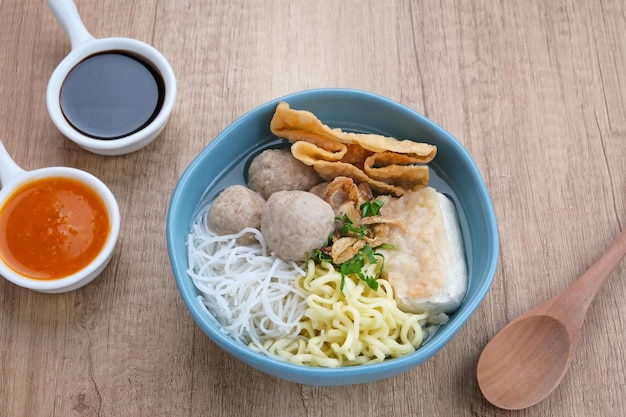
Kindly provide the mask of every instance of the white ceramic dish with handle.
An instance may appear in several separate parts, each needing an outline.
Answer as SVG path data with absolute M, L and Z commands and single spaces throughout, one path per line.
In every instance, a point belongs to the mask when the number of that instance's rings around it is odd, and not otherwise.
M 31 182 L 47 178 L 54 178 L 61 177 L 79 181 L 97 194 L 105 205 L 109 220 L 109 231 L 103 246 L 99 252 L 85 267 L 70 275 L 56 279 L 35 279 L 24 275 L 11 268 L 0 253 L 0 275 L 18 286 L 45 293 L 59 293 L 74 290 L 88 284 L 100 275 L 113 256 L 120 230 L 121 219 L 118 204 L 113 194 L 103 182 L 91 174 L 81 170 L 69 167 L 49 167 L 26 171 L 19 167 L 12 159 L 0 140 L 0 182 L 2 187 L 0 191 L 0 212 L 4 209 L 6 204 L 21 187 Z
M 48 6 L 69 37 L 71 45 L 71 51 L 58 65 L 49 79 L 46 96 L 47 106 L 51 119 L 60 131 L 68 138 L 83 148 L 93 153 L 105 155 L 119 155 L 137 151 L 152 142 L 165 128 L 174 105 L 176 94 L 176 77 L 170 64 L 160 52 L 150 45 L 138 40 L 124 37 L 94 38 L 85 27 L 72 0 L 48 0 Z M 136 57 L 156 72 L 155 77 L 162 81 L 163 95 L 158 112 L 148 124 L 125 136 L 113 139 L 104 139 L 91 136 L 77 129 L 67 118 L 61 105 L 61 97 L 63 85 L 71 71 L 79 64 L 97 55 L 106 53 L 123 54 Z M 92 109 L 97 109 L 100 103 L 95 103 Z M 87 111 L 84 107 L 81 112 Z

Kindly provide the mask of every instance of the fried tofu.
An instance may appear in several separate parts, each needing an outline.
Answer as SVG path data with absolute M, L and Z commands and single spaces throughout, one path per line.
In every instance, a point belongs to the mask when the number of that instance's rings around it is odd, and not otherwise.
M 467 291 L 468 277 L 463 241 L 456 211 L 452 201 L 431 187 L 427 187 L 420 190 L 409 192 L 398 198 L 385 196 L 381 214 L 398 219 L 402 225 L 391 227 L 387 241 L 396 248 L 380 250 L 385 257 L 382 277 L 388 280 L 394 289 L 397 303 L 403 311 L 410 312 L 451 313 L 459 307 Z

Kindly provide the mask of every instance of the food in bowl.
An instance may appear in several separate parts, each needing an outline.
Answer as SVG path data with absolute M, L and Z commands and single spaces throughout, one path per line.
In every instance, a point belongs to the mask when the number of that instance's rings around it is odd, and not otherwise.
M 264 151 L 252 160 L 248 170 L 248 186 L 266 200 L 272 194 L 277 191 L 286 190 L 308 190 L 321 182 L 319 175 L 313 167 L 306 165 L 294 158 L 289 148 L 283 148 L 273 149 L 271 148 Z
M 467 288 L 467 268 L 462 238 L 454 204 L 446 196 L 429 186 L 429 170 L 426 164 L 434 158 L 437 149 L 433 145 L 379 135 L 348 132 L 328 127 L 307 110 L 292 110 L 286 102 L 280 102 L 269 125 L 272 133 L 287 140 L 290 150 L 269 148 L 253 159 L 248 170 L 248 192 L 239 185 L 229 187 L 198 211 L 188 238 L 189 273 L 199 293 L 203 306 L 229 336 L 264 354 L 302 365 L 337 367 L 379 362 L 413 352 L 458 308 Z M 245 195 L 259 191 L 255 197 L 245 198 L 255 204 L 242 204 L 243 199 L 222 196 Z M 259 198 L 264 200 L 259 226 Z
M 409 371 L 438 354 L 453 362 L 464 359 L 452 357 L 443 348 L 467 323 L 483 301 L 491 286 L 497 269 L 499 250 L 499 237 L 496 218 L 489 192 L 478 166 L 466 148 L 452 134 L 417 112 L 397 102 L 370 92 L 348 89 L 325 88 L 296 92 L 263 104 L 240 116 L 215 137 L 193 160 L 182 174 L 171 196 L 167 216 L 167 244 L 174 278 L 185 307 L 199 328 L 208 338 L 209 355 L 218 355 L 220 361 L 228 361 L 231 357 L 254 369 L 275 377 L 302 384 L 325 386 L 337 386 L 364 383 L 393 377 Z M 245 185 L 250 161 L 265 149 L 282 147 L 286 142 L 270 132 L 269 126 L 277 106 L 283 100 L 295 108 L 309 110 L 330 126 L 349 132 L 371 133 L 400 138 L 416 138 L 437 147 L 436 157 L 429 163 L 429 185 L 453 201 L 461 227 L 468 273 L 467 292 L 458 309 L 449 315 L 449 321 L 430 334 L 414 352 L 367 365 L 334 367 L 304 366 L 261 353 L 232 338 L 207 310 L 200 293 L 188 273 L 188 248 L 186 243 L 193 221 L 222 190 L 236 184 Z M 216 348 L 221 349 L 230 356 L 220 355 Z

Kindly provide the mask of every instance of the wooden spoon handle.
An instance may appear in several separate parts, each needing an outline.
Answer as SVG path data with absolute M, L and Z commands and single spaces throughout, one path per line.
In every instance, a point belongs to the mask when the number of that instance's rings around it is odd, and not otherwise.
M 598 290 L 612 271 L 626 254 L 626 229 L 624 229 L 614 240 L 606 250 L 586 272 L 569 287 L 543 306 L 547 314 L 560 318 L 567 323 L 573 323 L 577 321 L 572 318 L 576 317 L 583 321 L 587 310 Z
M 577 281 L 573 286 L 576 290 L 582 292 L 581 299 L 585 304 L 590 304 L 597 291 L 612 271 L 626 254 L 626 229 L 624 229 L 614 240 L 607 249 L 598 259 Z

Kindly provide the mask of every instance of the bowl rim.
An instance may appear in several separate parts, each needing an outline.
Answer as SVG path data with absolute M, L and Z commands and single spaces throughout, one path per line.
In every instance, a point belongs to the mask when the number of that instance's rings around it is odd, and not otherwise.
M 498 230 L 494 208 L 486 185 L 473 159 L 460 142 L 444 129 L 419 113 L 399 103 L 385 97 L 366 91 L 344 88 L 320 88 L 291 93 L 265 103 L 245 113 L 236 119 L 207 144 L 183 172 L 173 191 L 168 209 L 166 230 L 168 250 L 172 269 L 180 292 L 186 306 L 196 323 L 210 339 L 230 354 L 250 365 L 275 376 L 296 382 L 318 385 L 344 385 L 381 379 L 399 374 L 398 370 L 408 370 L 422 363 L 439 352 L 464 325 L 482 302 L 492 285 L 498 264 L 500 247 Z M 177 258 L 180 254 L 176 244 L 180 245 L 173 226 L 176 209 L 182 202 L 185 189 L 189 187 L 189 179 L 193 172 L 204 163 L 213 148 L 217 146 L 228 137 L 229 133 L 248 120 L 259 116 L 282 101 L 318 96 L 340 96 L 346 99 L 363 99 L 377 102 L 395 112 L 401 112 L 439 132 L 447 141 L 466 161 L 472 172 L 469 173 L 478 184 L 477 195 L 487 213 L 486 219 L 488 239 L 492 245 L 489 251 L 489 259 L 484 275 L 477 286 L 474 297 L 463 301 L 460 308 L 454 313 L 453 325 L 441 326 L 433 339 L 412 353 L 378 363 L 349 367 L 329 368 L 313 367 L 289 363 L 254 351 L 247 346 L 231 338 L 216 327 L 215 319 L 200 310 L 197 299 L 198 294 L 186 272 L 186 251 L 184 255 L 185 265 L 179 266 Z M 331 378 L 339 378 L 332 382 Z

